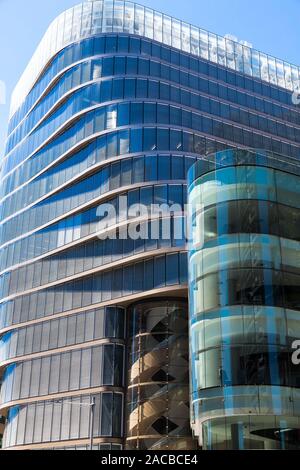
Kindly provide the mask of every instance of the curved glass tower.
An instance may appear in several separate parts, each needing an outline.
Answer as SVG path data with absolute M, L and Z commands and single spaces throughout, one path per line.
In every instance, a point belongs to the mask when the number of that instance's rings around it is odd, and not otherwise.
M 248 44 L 217 36 L 166 15 L 127 1 L 98 0 L 83 3 L 63 13 L 52 22 L 13 93 L 6 149 L 1 166 L 0 208 L 0 415 L 6 418 L 3 447 L 11 449 L 46 448 L 87 448 L 92 435 L 95 448 L 116 449 L 194 449 L 197 445 L 189 425 L 188 374 L 188 269 L 184 206 L 187 201 L 187 171 L 198 161 L 209 160 L 208 155 L 226 149 L 255 147 L 274 152 L 274 160 L 281 160 L 279 154 L 289 155 L 291 161 L 298 161 L 300 154 L 300 109 L 292 104 L 291 93 L 299 85 L 299 68 L 256 51 Z M 169 209 L 158 213 L 148 210 L 155 205 Z M 95 418 L 92 433 L 90 419 L 93 400 Z
M 300 335 L 300 268 L 299 261 L 300 245 L 300 165 L 288 159 L 263 152 L 234 151 L 230 150 L 212 155 L 209 162 L 198 162 L 191 170 L 189 176 L 189 189 L 191 240 L 189 257 L 190 305 L 190 329 L 193 429 L 205 449 L 299 449 L 300 423 L 300 368 L 292 362 L 293 351 L 292 344 Z

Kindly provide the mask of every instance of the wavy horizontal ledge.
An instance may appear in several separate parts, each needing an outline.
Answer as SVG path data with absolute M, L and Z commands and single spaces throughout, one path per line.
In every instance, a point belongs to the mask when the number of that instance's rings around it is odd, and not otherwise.
M 71 88 L 59 98 L 56 102 L 19 142 L 4 156 L 4 160 L 11 154 L 13 150 L 17 148 L 21 142 L 25 140 L 30 134 L 42 124 L 44 120 L 51 116 L 60 105 L 71 95 L 78 90 L 94 83 L 98 83 L 108 79 L 128 77 L 126 78 L 150 78 L 142 74 L 115 74 L 113 75 L 109 75 L 81 83 L 75 87 Z M 91 56 L 73 63 L 58 73 L 56 77 L 53 78 L 40 97 L 36 102 L 31 109 L 10 134 L 7 139 L 8 140 L 20 125 L 43 99 L 65 73 L 77 65 L 87 62 L 90 60 L 96 60 L 102 58 L 125 57 L 132 57 L 137 58 L 138 56 L 133 53 L 119 53 L 115 53 L 99 54 Z M 142 54 L 143 56 L 161 64 L 166 65 L 172 68 L 185 71 L 197 77 L 208 79 L 207 75 L 203 74 L 182 66 L 176 66 L 165 60 L 156 58 L 155 56 Z M 221 80 L 212 80 L 213 83 L 220 83 L 225 84 L 231 89 L 245 92 L 245 89 L 232 85 Z M 298 125 L 271 115 L 272 120 L 285 124 L 293 124 L 297 129 L 300 126 Z M 185 85 L 180 87 L 185 90 L 196 91 L 194 88 Z M 265 97 L 266 101 L 278 104 L 279 102 L 269 97 Z M 260 116 L 268 116 L 270 119 L 270 115 L 260 111 L 255 112 Z M 164 79 L 165 83 L 181 85 L 171 80 Z M 213 97 L 203 91 L 197 90 L 197 92 L 204 96 Z M 232 104 L 232 102 L 220 97 L 220 101 L 228 104 Z M 284 102 L 279 104 L 288 111 L 290 109 Z M 242 105 L 237 104 L 235 105 L 242 109 L 249 110 L 249 109 Z M 254 92 L 251 92 L 251 96 L 262 96 Z M 162 80 L 162 77 L 155 76 L 154 78 L 158 80 Z M 293 108 L 293 111 L 299 112 L 298 110 Z
M 152 216 L 152 218 L 147 217 L 141 218 L 128 219 L 124 221 L 109 227 L 105 231 L 93 233 L 86 236 L 73 241 L 67 244 L 65 244 L 53 250 L 47 252 L 39 256 L 30 259 L 18 264 L 10 266 L 6 268 L 0 272 L 0 276 L 6 272 L 9 272 L 32 263 L 43 259 L 53 255 L 58 254 L 68 249 L 92 240 L 97 239 L 99 234 L 108 234 L 116 230 L 121 229 L 125 227 L 130 223 L 147 222 L 145 221 L 157 220 L 159 216 L 155 217 Z M 179 213 L 174 213 L 176 218 L 177 217 L 183 216 L 183 212 L 177 212 Z
M 70 216 L 74 215 L 78 212 L 81 212 L 92 207 L 96 205 L 101 204 L 105 201 L 108 200 L 114 196 L 121 195 L 128 192 L 132 189 L 137 189 L 150 186 L 150 187 L 157 186 L 161 184 L 170 184 L 186 185 L 186 180 L 176 180 L 176 184 L 173 180 L 160 180 L 158 181 L 148 182 L 133 184 L 126 186 L 117 188 L 87 202 L 51 220 L 46 223 L 16 237 L 7 241 L 0 246 L 0 250 L 1 249 L 15 242 L 33 234 L 50 226 Z M 132 220 L 128 219 L 129 223 Z
M 75 183 L 79 183 L 83 180 L 95 174 L 98 169 L 100 171 L 106 167 L 108 167 L 114 163 L 120 162 L 141 157 L 154 156 L 158 157 L 162 155 L 172 156 L 176 156 L 200 158 L 198 153 L 190 152 L 177 151 L 161 152 L 142 151 L 140 152 L 130 153 L 118 156 L 115 156 L 96 163 L 92 165 L 55 188 L 51 190 L 26 206 L 16 211 L 4 218 L 2 218 L 0 225 L 2 225 L 22 213 L 44 201 L 56 194 L 60 194 L 61 190 L 67 189 Z M 132 183 L 129 185 L 119 187 L 118 189 L 134 186 L 135 188 L 137 184 L 153 185 L 160 181 L 169 184 L 186 184 L 186 180 L 177 179 L 175 180 L 158 180 L 140 181 L 140 183 Z M 5 202 L 8 197 L 12 197 L 18 190 L 23 188 L 28 184 L 30 184 L 33 180 L 26 182 L 18 187 L 2 199 L 2 203 Z M 111 192 L 107 191 L 100 196 L 102 197 Z M 87 204 L 96 199 L 92 199 L 85 204 Z M 6 243 L 10 243 L 9 239 Z M 47 224 L 51 222 L 50 220 Z
M 132 157 L 123 155 L 119 157 L 115 157 L 99 162 L 84 170 L 83 172 L 79 173 L 69 180 L 66 181 L 62 184 L 50 191 L 31 203 L 4 218 L 1 219 L 0 226 L 3 225 L 14 218 L 32 208 L 56 194 L 60 194 L 61 191 L 70 187 L 75 183 L 78 183 L 90 176 L 94 175 L 96 170 L 100 170 L 105 167 L 117 162 L 132 158 L 137 158 L 140 156 L 146 156 L 151 153 L 149 151 L 145 152 L 142 152 Z M 101 194 L 101 198 L 107 195 L 110 196 L 111 191 L 121 191 L 124 187 L 124 191 L 128 191 L 132 186 L 134 190 L 138 185 L 169 184 L 186 184 L 186 179 L 177 179 L 175 180 L 154 180 L 137 183 L 132 183 L 129 185 L 121 186 L 116 190 L 107 191 Z M 92 199 L 84 204 L 88 204 L 96 199 Z M 174 154 L 178 155 L 178 153 L 170 151 L 169 154 Z M 156 155 L 152 151 L 151 156 Z M 78 206 L 72 210 L 74 210 L 82 206 Z M 161 151 L 158 155 L 162 155 Z M 108 180 L 110 182 L 111 175 Z M 66 214 L 62 214 L 61 218 Z
M 108 102 L 98 103 L 93 106 L 88 107 L 81 110 L 74 114 L 59 127 L 31 153 L 23 160 L 3 176 L 3 180 L 16 169 L 23 164 L 41 150 L 48 144 L 57 136 L 61 134 L 64 129 L 70 126 L 73 122 L 77 120 L 82 116 L 91 111 L 116 102 L 117 101 L 110 101 Z M 120 78 L 135 78 L 148 79 L 149 81 L 149 76 L 145 75 L 128 75 L 124 74 L 122 75 L 114 75 L 102 78 L 88 82 L 77 87 L 79 89 L 83 88 L 89 84 L 102 83 L 100 82 L 111 80 L 117 77 Z M 20 142 L 4 157 L 3 164 L 10 156 L 13 151 L 19 146 Z M 160 79 L 156 77 L 157 81 L 170 84 L 175 82 Z M 195 92 L 195 90 L 189 87 L 185 87 L 181 86 L 182 89 Z M 149 101 L 162 102 L 167 102 L 163 100 L 155 99 Z M 106 130 L 99 133 L 101 134 L 106 132 Z M 119 100 L 120 102 L 125 101 L 123 99 Z M 22 140 L 24 140 L 29 136 L 27 136 Z M 167 103 L 171 104 L 169 100 Z
M 80 390 L 69 391 L 65 392 L 60 392 L 53 394 L 15 400 L 5 403 L 0 403 L 0 410 L 2 413 L 15 406 L 24 406 L 29 405 L 34 403 L 50 401 L 54 402 L 64 398 L 72 397 L 72 398 L 81 396 L 92 395 L 103 392 L 107 392 L 124 393 L 124 388 L 112 386 L 99 386 L 101 387 L 88 388 Z
M 34 109 L 48 94 L 55 85 L 64 74 L 75 66 L 88 61 L 98 59 L 104 57 L 113 57 L 117 56 L 124 57 L 137 57 L 137 54 L 132 52 L 107 52 L 109 53 L 95 54 L 73 62 L 63 69 L 58 72 L 50 81 L 46 86 L 38 98 L 25 114 L 23 118 L 19 121 L 15 128 L 8 134 L 8 139 Z M 139 36 L 131 33 L 119 33 L 103 33 L 99 35 L 94 35 L 90 38 L 113 36 L 117 35 L 140 38 Z M 143 53 L 142 56 L 151 58 L 157 62 L 176 68 L 176 64 L 171 64 L 170 62 L 151 54 L 147 54 Z M 189 72 L 198 77 L 207 78 L 207 75 L 188 68 L 183 65 L 180 65 L 180 69 Z M 217 82 L 225 83 L 229 88 L 244 91 L 244 89 L 236 85 L 230 84 L 221 79 Z M 60 51 L 58 51 L 47 63 L 41 72 L 41 76 L 48 67 Z M 266 96 L 265 99 L 269 102 L 278 103 L 278 101 L 271 97 Z M 262 96 L 254 91 L 251 91 L 251 95 L 259 97 Z M 280 105 L 288 110 L 290 108 L 285 102 Z M 162 44 L 153 39 L 149 40 L 155 44 Z M 219 64 L 217 65 L 224 70 L 228 68 Z M 216 83 L 217 81 L 212 78 L 212 82 Z M 61 51 L 67 48 L 64 46 Z M 294 111 L 299 112 L 295 107 Z M 207 60 L 208 64 L 212 61 Z M 70 44 L 77 43 L 75 41 Z M 200 56 L 198 60 L 201 60 Z
M 181 252 L 186 252 L 186 247 L 167 247 L 163 248 L 154 250 L 140 253 L 120 260 L 109 263 L 101 267 L 94 268 L 90 270 L 56 281 L 40 286 L 34 288 L 26 291 L 19 292 L 10 296 L 1 299 L 0 304 L 19 297 L 25 295 L 34 293 L 48 288 L 55 287 L 63 286 L 66 282 L 83 278 L 87 277 L 92 274 L 101 273 L 104 271 L 109 271 L 116 267 L 125 266 L 129 265 L 136 261 L 142 261 L 150 258 L 168 253 Z
M 178 284 L 171 286 L 166 286 L 161 288 L 153 289 L 152 290 L 129 295 L 95 304 L 86 307 L 82 307 L 58 314 L 52 315 L 21 323 L 11 325 L 0 330 L 0 335 L 15 329 L 37 324 L 42 322 L 67 316 L 77 313 L 82 313 L 86 311 L 108 306 L 126 307 L 132 303 L 145 299 L 157 297 L 171 297 L 187 298 L 188 294 L 188 284 Z
M 200 158 L 198 153 L 192 152 L 185 152 L 181 150 L 171 151 L 156 151 L 158 150 L 151 151 L 149 150 L 145 151 L 141 150 L 140 152 L 128 153 L 111 157 L 93 164 L 60 185 L 21 209 L 1 220 L 2 222 L 12 218 L 19 213 L 23 212 L 47 198 L 55 194 L 61 190 L 75 182 L 79 181 L 85 177 L 91 175 L 95 171 L 113 163 L 131 158 L 136 158 L 142 156 L 158 156 L 166 154 L 166 155 L 187 156 L 196 157 Z M 80 141 L 76 146 L 74 153 L 69 154 L 70 150 L 59 156 L 59 158 L 52 162 L 46 167 L 34 175 L 33 177 L 21 184 L 3 197 L 0 202 L 1 205 L 6 199 L 12 196 L 18 191 L 28 185 L 55 166 L 63 162 L 74 155 L 79 152 L 97 139 L 97 134 L 93 135 L 91 141 L 86 142 L 86 138 L 84 141 Z
M 0 362 L 0 376 L 3 369 L 9 365 L 28 360 L 32 360 L 37 358 L 41 358 L 46 356 L 50 356 L 54 355 L 58 353 L 71 352 L 69 351 L 79 350 L 96 346 L 108 344 L 115 344 L 123 346 L 125 343 L 125 341 L 121 339 L 111 338 L 102 338 L 102 339 L 83 342 L 53 349 L 49 349 L 20 356 L 15 356 Z
M 4 174 L 3 179 L 5 179 L 19 167 L 41 150 L 53 140 L 62 133 L 65 128 L 69 127 L 72 123 L 77 121 L 80 117 L 93 110 L 103 106 L 105 103 L 96 103 L 98 104 L 83 109 L 73 115 L 60 126 L 38 146 L 35 150 L 8 172 Z M 201 115 L 210 117 L 214 116 L 216 120 L 226 124 L 235 125 L 239 128 L 254 132 L 258 130 L 249 126 L 218 116 L 198 110 Z M 291 145 L 296 145 L 297 143 L 292 140 L 285 138 L 263 131 L 261 134 L 262 136 L 271 137 L 275 140 Z M 84 84 L 78 87 L 78 89 L 83 88 L 88 85 L 85 84 L 94 84 L 116 78 L 116 76 L 111 76 L 91 81 Z M 134 78 L 149 79 L 149 76 L 141 75 L 117 75 L 121 78 Z M 17 148 L 28 136 L 25 136 L 23 140 L 16 145 L 5 157 L 3 164 Z M 175 83 L 169 80 L 163 80 L 156 77 L 154 78 L 159 82 L 166 83 L 170 85 Z M 183 86 L 179 88 L 195 93 L 195 89 Z M 279 120 L 268 115 L 268 118 L 276 122 Z M 157 102 L 167 102 L 158 98 L 153 100 Z M 233 106 L 239 107 L 237 104 L 229 103 Z M 300 126 L 294 125 L 290 127 L 297 128 Z M 199 90 L 197 93 L 201 95 L 203 93 Z M 188 109 L 193 109 L 195 112 L 195 108 L 185 107 Z M 173 101 L 168 101 L 169 105 Z M 181 125 L 180 129 L 185 129 Z M 101 132 L 105 134 L 106 130 Z M 211 95 L 208 96 L 213 99 Z M 285 122 L 284 125 L 288 125 Z M 179 104 L 174 102 L 174 104 Z
M 31 178 L 3 197 L 1 201 L 5 199 L 10 195 L 17 191 L 20 188 L 31 182 L 38 177 L 62 161 L 70 157 L 82 149 L 97 138 L 115 131 L 118 130 L 135 129 L 148 127 L 148 125 L 141 124 L 137 125 L 131 125 L 103 131 L 92 134 L 79 142 L 62 154 L 39 172 L 37 173 Z M 144 154 L 151 154 L 174 153 L 180 155 L 186 155 L 199 157 L 199 153 L 193 152 L 188 152 L 173 150 L 167 151 L 155 151 L 154 153 L 151 151 L 143 151 L 118 155 L 111 157 L 115 159 L 127 158 L 133 156 Z M 225 145 L 233 146 L 232 141 L 219 137 L 217 139 L 213 136 L 204 132 L 195 131 L 195 135 L 204 138 L 206 138 L 211 141 L 214 140 Z M 156 122 L 156 126 L 165 129 L 172 129 L 190 132 L 191 128 L 186 128 L 182 126 L 164 125 L 158 125 Z M 234 146 L 241 149 L 249 150 L 249 146 L 241 144 Z M 10 171 L 7 175 L 13 172 L 17 167 L 22 165 L 29 158 L 27 158 Z M 2 179 L 2 181 L 6 178 L 6 174 Z M 276 138 L 280 143 L 282 140 Z M 210 118 L 212 115 L 207 114 Z M 295 145 L 294 141 L 291 145 Z M 273 134 L 271 138 L 274 138 Z M 103 161 L 108 161 L 109 159 Z

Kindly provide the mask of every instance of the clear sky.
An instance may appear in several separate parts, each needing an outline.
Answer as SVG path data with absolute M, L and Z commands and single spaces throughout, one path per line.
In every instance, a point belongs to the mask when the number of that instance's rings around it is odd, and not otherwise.
M 241 39 L 249 41 L 257 49 L 293 63 L 300 65 L 300 36 L 299 32 L 300 0 L 139 0 L 138 3 L 148 6 L 218 34 L 222 35 L 230 33 Z M 10 94 L 49 24 L 60 12 L 80 2 L 79 0 L 0 0 L 0 80 L 5 81 L 7 92 L 6 105 L 0 104 L 0 156 L 3 152 L 8 117 Z

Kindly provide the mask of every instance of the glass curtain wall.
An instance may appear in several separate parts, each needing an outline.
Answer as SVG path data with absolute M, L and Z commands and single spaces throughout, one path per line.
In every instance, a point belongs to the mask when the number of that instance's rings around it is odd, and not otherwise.
M 292 362 L 293 341 L 300 337 L 300 270 L 299 265 L 300 241 L 299 222 L 300 200 L 300 165 L 282 157 L 280 161 L 265 152 L 225 151 L 210 157 L 210 162 L 196 164 L 189 174 L 189 210 L 190 246 L 189 252 L 191 383 L 192 421 L 193 429 L 204 449 L 299 449 L 300 417 L 300 368 Z
M 187 171 L 198 161 L 205 165 L 211 154 L 225 149 L 244 148 L 264 148 L 280 164 L 282 157 L 291 164 L 300 158 L 300 110 L 292 104 L 291 95 L 299 80 L 299 68 L 260 53 L 232 38 L 223 38 L 134 3 L 115 0 L 96 0 L 78 5 L 60 15 L 49 27 L 13 94 L 5 155 L 1 163 L 0 208 L 0 364 L 3 381 L 0 405 L 0 413 L 8 417 L 3 442 L 5 448 L 84 448 L 87 444 L 87 417 L 73 401 L 97 395 L 96 446 L 124 446 L 125 360 L 133 343 L 148 335 L 150 351 L 144 357 L 156 357 L 165 375 L 170 367 L 170 377 L 154 379 L 145 373 L 145 385 L 130 377 L 132 421 L 128 428 L 127 447 L 193 447 L 188 429 L 188 400 L 180 401 L 187 388 L 188 359 L 175 352 L 179 343 L 185 352 L 186 342 L 171 320 L 173 313 L 185 333 L 183 308 L 178 300 L 188 296 L 188 267 L 184 207 L 187 201 Z M 248 193 L 252 194 L 263 178 L 270 182 L 268 198 L 243 196 L 210 202 L 203 211 L 208 237 L 229 235 L 228 241 L 220 244 L 219 255 L 209 238 L 203 275 L 197 278 L 198 290 L 207 293 L 206 300 L 197 300 L 197 312 L 216 309 L 218 295 L 234 311 L 243 302 L 243 318 L 258 317 L 259 326 L 273 312 L 279 319 L 283 308 L 291 337 L 298 283 L 296 255 L 300 223 L 298 206 L 274 197 L 272 185 L 280 186 L 271 170 L 287 174 L 285 167 L 270 167 L 270 172 L 249 174 Z M 126 307 L 148 301 L 150 319 L 157 299 L 174 299 L 167 305 L 163 300 L 156 335 L 150 329 L 130 331 L 129 340 L 124 332 L 128 324 Z M 180 415 L 156 410 L 144 429 L 133 423 L 144 406 L 136 406 L 135 392 L 145 397 L 155 395 L 161 384 L 161 399 L 179 404 Z M 199 351 L 199 365 L 209 353 L 212 361 L 218 361 L 220 351 L 232 356 L 232 374 L 237 356 L 260 365 L 257 352 L 235 343 L 231 348 L 205 347 Z M 259 303 L 264 313 L 249 314 L 248 301 L 264 296 L 276 298 L 275 305 Z M 153 234 L 152 204 L 173 206 L 173 210 L 164 217 L 157 216 Z M 280 356 L 288 389 L 294 378 L 284 349 Z M 201 386 L 217 383 L 213 368 L 206 374 L 201 364 Z M 268 363 L 264 373 L 266 387 L 276 383 L 273 367 Z M 266 260 L 268 251 L 277 252 L 279 242 L 283 265 Z M 161 357 L 154 355 L 159 336 L 164 337 Z M 180 372 L 167 358 L 169 352 L 183 366 Z M 115 215 L 105 218 L 102 204 L 109 204 Z M 275 346 L 268 321 L 262 328 Z M 136 239 L 127 233 L 129 225 L 142 235 Z M 37 434 L 27 433 L 26 422 L 33 423 Z M 193 254 L 195 265 L 202 259 L 201 249 Z M 263 346 L 259 346 L 264 361 L 271 357 Z M 134 306 L 129 315 L 144 315 Z M 140 202 L 144 213 L 131 210 Z M 233 383 L 251 380 L 234 376 Z M 266 294 L 260 286 L 252 293 L 255 284 L 268 287 Z M 115 409 L 122 423 L 114 423 Z M 291 170 L 286 187 L 290 185 L 294 174 Z M 260 224 L 268 216 L 268 228 Z M 136 372 L 136 356 L 130 367 Z M 168 225 L 167 234 L 162 232 L 165 221 Z M 218 195 L 219 183 L 212 191 Z M 233 324 L 241 314 L 231 317 Z M 165 330 L 169 321 L 173 331 Z M 71 408 L 63 401 L 68 396 Z M 231 269 L 226 263 L 230 253 Z M 268 268 L 262 270 L 261 258 Z

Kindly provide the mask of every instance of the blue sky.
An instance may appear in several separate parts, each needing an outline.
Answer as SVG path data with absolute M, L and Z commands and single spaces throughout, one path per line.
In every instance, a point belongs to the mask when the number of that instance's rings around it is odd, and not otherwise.
M 138 0 L 140 4 L 146 5 L 221 35 L 229 33 L 233 34 L 239 38 L 251 42 L 255 48 L 293 63 L 300 65 L 300 38 L 299 34 L 300 0 L 164 0 Z M 0 156 L 3 152 L 8 117 L 10 94 L 50 22 L 62 11 L 80 2 L 75 0 L 0 0 L 0 79 L 6 83 L 7 94 L 6 105 L 0 105 Z

